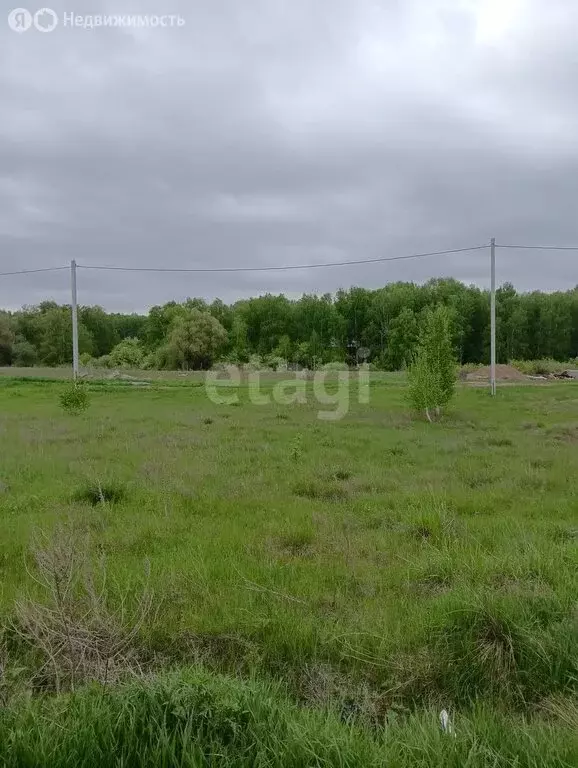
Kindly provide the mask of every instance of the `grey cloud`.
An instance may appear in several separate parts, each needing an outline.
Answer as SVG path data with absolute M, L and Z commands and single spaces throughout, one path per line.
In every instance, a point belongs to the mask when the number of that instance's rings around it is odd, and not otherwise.
M 32 30 L 20 36 L 0 26 L 0 271 L 66 264 L 72 258 L 94 265 L 199 267 L 294 264 L 377 257 L 482 244 L 495 235 L 500 242 L 578 243 L 578 229 L 572 202 L 578 195 L 578 110 L 576 96 L 578 65 L 574 42 L 578 8 L 571 0 L 556 0 L 545 7 L 537 0 L 415 0 L 377 4 L 364 0 L 287 1 L 170 3 L 76 2 L 73 13 L 180 13 L 188 23 L 179 29 L 58 29 L 43 35 Z M 377 286 L 396 279 L 420 280 L 447 275 L 487 285 L 487 251 L 412 261 L 312 271 L 184 275 L 84 271 L 79 274 L 80 300 L 114 309 L 143 309 L 155 303 L 196 294 L 229 300 L 262 292 L 331 291 L 354 284 Z M 576 253 L 546 253 L 499 251 L 499 277 L 523 289 L 571 287 L 577 283 Z M 0 305 L 12 307 L 49 297 L 68 300 L 68 276 L 61 272 L 0 279 Z M 52 3 L 59 14 L 72 11 L 66 3 Z

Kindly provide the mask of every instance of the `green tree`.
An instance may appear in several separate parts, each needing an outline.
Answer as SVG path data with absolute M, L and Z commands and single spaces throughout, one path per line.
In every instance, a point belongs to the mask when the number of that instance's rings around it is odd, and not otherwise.
M 435 309 L 426 311 L 424 325 L 420 336 L 415 360 L 409 370 L 409 387 L 408 394 L 410 402 L 416 410 L 424 412 L 429 421 L 432 421 L 432 413 L 439 416 L 443 407 L 447 406 L 455 392 L 456 370 L 455 354 L 452 344 L 450 313 L 446 307 L 440 306 Z
M 357 365 L 357 350 L 361 347 L 367 347 L 372 351 L 370 334 L 373 297 L 373 292 L 364 288 L 354 287 L 347 291 L 338 291 L 336 299 L 336 307 L 344 320 L 344 354 L 349 354 L 350 362 Z
M 293 323 L 288 332 L 292 341 L 298 343 L 306 341 L 313 344 L 312 354 L 321 361 L 332 347 L 332 342 L 337 338 L 341 343 L 343 334 L 342 319 L 335 306 L 331 294 L 320 296 L 306 294 L 294 304 Z
M 409 308 L 404 308 L 400 313 L 390 324 L 387 342 L 387 350 L 383 358 L 384 367 L 388 370 L 399 370 L 411 364 L 419 336 L 418 320 L 413 310 Z
M 236 311 L 233 316 L 230 337 L 232 359 L 239 363 L 246 363 L 249 359 L 249 347 L 247 335 L 247 325 L 243 317 L 239 311 Z
M 249 353 L 257 353 L 262 356 L 269 354 L 274 350 L 282 336 L 288 334 L 292 339 L 294 320 L 294 310 L 295 304 L 282 295 L 276 296 L 269 294 L 242 302 L 238 308 L 246 325 Z
M 281 358 L 287 362 L 292 360 L 293 352 L 293 345 L 289 336 L 286 334 L 280 337 L 278 344 L 273 353 L 277 357 Z
M 0 367 L 12 364 L 13 354 L 14 334 L 11 326 L 10 317 L 6 314 L 0 312 Z
M 151 350 L 158 348 L 161 344 L 165 343 L 173 322 L 177 317 L 185 315 L 188 312 L 184 305 L 171 301 L 162 306 L 154 306 L 150 310 L 143 329 L 143 336 L 147 347 Z M 133 336 L 139 334 L 128 334 Z
M 295 359 L 298 364 L 305 367 L 309 367 L 311 364 L 311 351 L 309 342 L 302 342 L 297 345 L 295 352 Z
M 381 364 L 392 369 L 397 369 L 402 364 L 405 354 L 395 354 L 395 361 L 388 358 L 386 348 L 390 348 L 392 328 L 400 314 L 406 310 L 411 310 L 415 314 L 423 308 L 425 289 L 412 283 L 396 282 L 375 291 L 372 296 L 370 312 L 368 317 L 369 325 L 365 330 L 366 344 L 372 351 L 372 356 L 379 356 Z
M 39 357 L 42 364 L 49 366 L 63 365 L 72 362 L 72 324 L 70 307 L 60 306 L 46 306 L 46 311 L 41 310 L 38 320 L 40 332 Z M 79 352 L 93 353 L 93 341 L 91 335 L 80 321 L 78 325 L 79 345 Z
M 165 349 L 166 361 L 171 367 L 177 367 L 185 369 L 209 369 L 219 352 L 225 345 L 228 338 L 226 330 L 209 312 L 204 312 L 197 309 L 190 309 L 186 315 L 177 317 L 173 323 Z
M 34 346 L 24 339 L 20 339 L 14 343 L 13 352 L 13 365 L 20 367 L 32 367 L 37 363 L 38 353 Z
M 424 309 L 445 306 L 449 309 L 452 341 L 459 363 L 489 362 L 490 314 L 490 293 L 475 286 L 466 286 L 453 279 L 435 279 L 421 285 L 405 282 L 392 283 L 376 290 L 357 288 L 338 291 L 336 296 L 306 294 L 296 301 L 281 295 L 265 295 L 228 305 L 217 299 L 209 305 L 203 299 L 193 298 L 180 303 L 174 301 L 152 308 L 147 316 L 137 314 L 109 313 L 99 307 L 79 307 L 79 333 L 80 351 L 106 361 L 114 347 L 129 337 L 142 341 L 148 365 L 169 364 L 166 345 L 176 319 L 187 317 L 191 309 L 210 313 L 229 332 L 228 342 L 220 351 L 233 361 L 245 362 L 255 355 L 303 361 L 304 365 L 312 366 L 312 357 L 328 360 L 357 362 L 358 350 L 369 349 L 369 359 L 387 368 L 399 368 L 410 358 L 416 343 L 416 326 L 420 326 Z M 578 289 L 564 292 L 520 294 L 508 283 L 497 290 L 497 336 L 499 361 L 552 357 L 564 362 L 578 355 Z M 20 359 L 34 359 L 41 365 L 70 364 L 72 355 L 70 307 L 45 301 L 13 313 L 1 313 L 0 363 L 7 364 L 16 359 L 15 347 L 24 341 L 37 351 L 35 359 L 29 346 L 18 346 Z
M 215 299 L 209 307 L 209 311 L 212 316 L 216 318 L 227 331 L 230 332 L 232 326 L 233 314 L 232 308 L 228 306 L 220 299 Z
M 544 334 L 546 340 L 545 351 L 545 356 L 562 361 L 569 360 L 572 350 L 573 316 L 572 298 L 570 292 L 557 292 L 547 295 L 543 293 L 541 313 L 541 317 Z
M 578 285 L 571 293 L 570 299 L 571 307 L 572 326 L 571 343 L 571 350 L 570 354 L 571 358 L 578 358 Z
M 314 330 L 311 334 L 309 341 L 309 364 L 311 368 L 316 369 L 323 361 L 323 348 L 319 334 Z
M 92 338 L 93 342 L 92 354 L 96 357 L 109 354 L 114 347 L 122 338 L 117 332 L 115 321 L 115 315 L 107 314 L 104 309 L 98 306 L 84 306 L 79 308 L 79 320 L 90 334 Z

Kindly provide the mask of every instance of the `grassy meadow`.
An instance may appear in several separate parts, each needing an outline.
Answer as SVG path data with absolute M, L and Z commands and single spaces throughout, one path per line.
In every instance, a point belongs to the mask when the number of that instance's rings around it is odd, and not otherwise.
M 578 762 L 578 384 L 502 387 L 493 401 L 486 388 L 462 386 L 443 421 L 431 425 L 409 413 L 400 377 L 375 376 L 370 385 L 370 404 L 360 403 L 355 382 L 351 384 L 349 413 L 339 421 L 322 421 L 309 385 L 307 404 L 253 404 L 244 383 L 235 404 L 211 403 L 200 380 L 157 381 L 142 389 L 122 382 L 90 383 L 90 408 L 78 417 L 63 412 L 58 401 L 64 382 L 0 378 L 0 765 L 333 766 L 575 766 Z M 438 718 L 442 707 L 449 711 L 454 733 L 443 733 Z

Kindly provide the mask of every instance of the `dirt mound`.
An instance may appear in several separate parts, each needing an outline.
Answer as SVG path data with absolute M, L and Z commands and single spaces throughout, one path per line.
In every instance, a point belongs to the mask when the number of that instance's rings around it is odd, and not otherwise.
M 528 377 L 512 366 L 503 364 L 498 364 L 496 367 L 496 380 L 501 381 L 528 381 Z M 490 376 L 491 370 L 489 366 L 485 366 L 467 374 L 466 381 L 472 381 L 477 382 L 486 381 L 490 381 Z

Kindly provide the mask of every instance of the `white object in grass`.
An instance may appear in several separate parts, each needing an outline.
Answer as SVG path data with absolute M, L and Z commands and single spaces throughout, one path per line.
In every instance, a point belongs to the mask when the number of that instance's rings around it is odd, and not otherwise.
M 444 732 L 455 737 L 456 735 L 447 710 L 443 709 L 440 714 L 440 721 L 442 729 Z

